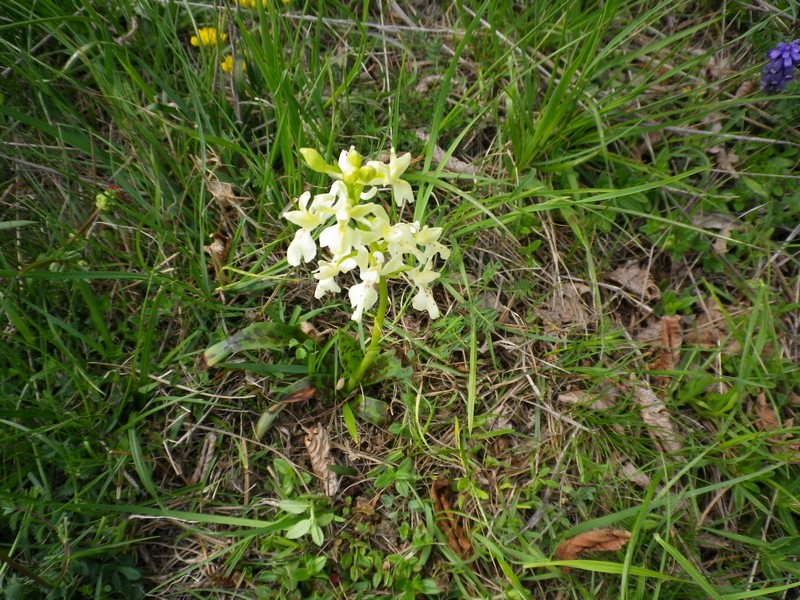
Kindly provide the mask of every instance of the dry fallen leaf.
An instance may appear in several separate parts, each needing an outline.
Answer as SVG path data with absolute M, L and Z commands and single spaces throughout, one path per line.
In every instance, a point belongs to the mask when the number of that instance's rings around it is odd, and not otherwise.
M 569 282 L 554 288 L 551 296 L 545 306 L 536 308 L 535 312 L 538 317 L 553 324 L 589 326 L 597 318 L 582 296 L 590 293 L 591 289 L 586 284 Z
M 679 353 L 682 343 L 683 336 L 681 326 L 681 317 L 676 315 L 662 317 L 661 322 L 662 327 L 661 338 L 662 346 L 670 351 L 667 353 L 668 358 L 664 360 L 665 369 L 674 369 L 679 361 Z
M 557 400 L 562 403 L 576 405 L 588 406 L 588 408 L 595 410 L 606 410 L 614 406 L 618 391 L 617 387 L 612 387 L 604 392 L 592 392 L 581 390 L 566 392 L 558 395 Z
M 651 482 L 651 478 L 637 468 L 632 462 L 624 462 L 621 467 L 621 473 L 630 481 L 641 488 L 645 488 L 649 486 Z
M 301 331 L 307 335 L 315 342 L 321 345 L 324 341 L 324 337 L 322 333 L 317 330 L 315 326 L 310 322 L 304 321 L 300 323 L 300 327 Z
M 652 278 L 648 269 L 641 268 L 634 261 L 615 270 L 606 277 L 611 280 L 619 284 L 623 289 L 634 294 L 640 299 L 645 301 L 660 298 L 660 291 Z
M 210 236 L 212 240 L 212 244 L 203 247 L 205 252 L 211 258 L 208 268 L 209 272 L 213 271 L 216 281 L 223 285 L 226 283 L 224 266 L 228 259 L 230 248 L 230 238 L 222 234 L 214 232 Z
M 781 424 L 780 416 L 767 399 L 763 392 L 757 396 L 754 410 L 757 418 L 754 423 L 757 429 L 764 432 L 774 432 L 767 436 L 766 440 L 772 452 L 794 455 L 790 458 L 790 462 L 795 463 L 800 461 L 800 447 L 800 441 L 789 432 L 777 433 L 780 429 L 787 430 L 794 427 L 794 418 L 785 419 Z
M 662 317 L 660 321 L 661 329 L 661 346 L 659 349 L 657 358 L 653 366 L 654 370 L 669 371 L 674 370 L 677 366 L 680 360 L 680 351 L 683 341 L 683 336 L 680 316 L 673 315 Z M 664 375 L 657 377 L 657 385 L 665 388 L 669 380 L 669 376 Z
M 198 156 L 193 156 L 192 161 L 195 169 L 202 171 L 205 180 L 206 188 L 218 205 L 221 210 L 225 213 L 229 210 L 236 212 L 241 210 L 240 205 L 246 198 L 236 196 L 230 183 L 220 181 L 215 173 L 220 166 L 221 162 L 218 156 L 211 149 L 206 149 L 205 162 Z
M 468 535 L 459 523 L 458 518 L 453 511 L 449 495 L 452 483 L 445 479 L 439 479 L 432 484 L 431 492 L 437 523 L 446 537 L 448 546 L 463 560 L 467 560 L 470 553 L 471 545 Z
M 756 401 L 755 411 L 758 418 L 755 423 L 756 426 L 759 430 L 767 432 L 775 431 L 780 428 L 778 417 L 774 409 L 767 401 L 764 393 L 760 393 L 757 398 Z
M 303 402 L 310 400 L 316 397 L 319 391 L 314 386 L 308 385 L 304 385 L 299 387 L 278 401 L 282 404 L 289 404 Z
M 206 184 L 208 191 L 221 208 L 226 208 L 239 205 L 243 199 L 239 197 L 234 193 L 232 185 L 226 182 L 220 182 L 214 175 L 209 175 L 206 180 Z
M 693 216 L 691 220 L 692 225 L 698 228 L 706 230 L 714 231 L 721 237 L 716 237 L 712 243 L 714 250 L 723 255 L 727 250 L 727 240 L 724 238 L 730 238 L 731 233 L 739 227 L 737 220 L 730 216 L 722 213 L 700 213 Z
M 445 165 L 445 169 L 449 171 L 459 173 L 471 175 L 475 175 L 479 172 L 476 167 L 451 155 L 446 161 Z M 438 164 L 442 163 L 445 159 L 447 152 L 439 146 L 435 145 L 433 151 L 433 160 Z M 429 138 L 429 134 L 423 129 L 417 129 L 415 133 L 418 139 L 428 143 Z
M 423 77 L 417 85 L 415 90 L 418 94 L 423 95 L 427 94 L 431 87 L 441 82 L 443 78 L 443 74 L 434 74 Z
M 321 480 L 324 493 L 330 497 L 335 496 L 340 486 L 340 480 L 338 476 L 331 471 L 330 467 L 334 462 L 331 456 L 330 442 L 327 430 L 318 424 L 308 431 L 304 441 L 310 458 L 313 473 Z
M 724 145 L 716 145 L 706 149 L 706 152 L 713 155 L 717 166 L 721 170 L 725 172 L 735 179 L 738 179 L 740 176 L 734 165 L 739 159 L 735 152 L 727 149 Z
M 731 66 L 731 58 L 726 54 L 719 53 L 710 57 L 702 68 L 704 75 L 704 79 L 712 81 L 718 80 L 730 75 L 732 73 Z
M 674 426 L 671 421 L 665 405 L 656 395 L 649 386 L 640 383 L 634 384 L 633 395 L 641 408 L 642 419 L 646 425 L 651 436 L 660 450 L 666 453 L 676 452 L 682 449 L 682 444 Z
M 737 89 L 734 94 L 734 98 L 741 98 L 750 94 L 755 91 L 759 89 L 758 79 L 751 79 L 744 81 Z
M 660 320 L 654 320 L 648 322 L 646 325 L 636 330 L 632 336 L 633 340 L 640 343 L 645 343 L 649 344 L 657 342 L 661 340 L 663 327 Z
M 213 464 L 213 456 L 216 449 L 217 436 L 213 433 L 209 433 L 205 438 L 203 444 L 203 448 L 200 454 L 196 467 L 188 481 L 190 485 L 196 484 L 202 480 L 204 480 Z
M 711 348 L 720 346 L 726 339 L 730 331 L 725 315 L 726 311 L 729 315 L 731 310 L 726 307 L 725 313 L 715 302 L 704 302 L 704 312 L 697 317 L 693 328 L 686 328 L 684 335 L 684 342 L 706 348 Z M 730 349 L 726 347 L 726 351 Z
M 209 246 L 204 246 L 204 250 L 211 258 L 215 266 L 224 264 L 227 260 L 230 248 L 230 239 L 226 236 L 217 232 L 210 234 L 210 237 L 213 241 Z
M 582 533 L 559 544 L 555 553 L 556 560 L 575 560 L 582 552 L 593 551 L 617 551 L 624 547 L 631 537 L 631 533 L 625 530 L 599 529 Z M 570 567 L 561 567 L 566 572 Z

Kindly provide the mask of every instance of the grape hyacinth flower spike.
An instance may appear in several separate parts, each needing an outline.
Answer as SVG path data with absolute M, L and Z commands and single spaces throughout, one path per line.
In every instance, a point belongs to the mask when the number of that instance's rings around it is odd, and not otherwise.
M 788 43 L 780 42 L 777 47 L 768 51 L 767 55 L 770 60 L 763 69 L 762 76 L 762 87 L 766 93 L 775 93 L 783 90 L 787 84 L 793 77 L 793 71 L 800 63 L 800 39 L 796 39 Z

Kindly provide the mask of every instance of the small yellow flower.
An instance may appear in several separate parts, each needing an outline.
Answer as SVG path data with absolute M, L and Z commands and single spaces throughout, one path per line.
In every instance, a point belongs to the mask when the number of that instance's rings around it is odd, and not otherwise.
M 237 0 L 237 3 L 240 7 L 252 9 L 257 7 L 259 0 Z M 268 0 L 260 0 L 260 5 L 266 7 Z M 289 4 L 291 0 L 281 0 L 285 4 Z
M 198 30 L 198 36 L 192 36 L 190 42 L 192 46 L 214 46 L 221 42 L 225 42 L 227 38 L 227 34 L 218 32 L 217 28 L 211 27 L 205 27 Z
M 227 55 L 221 63 L 221 67 L 222 71 L 228 73 L 232 73 L 234 69 L 234 57 L 231 55 Z M 242 67 L 242 71 L 246 71 L 246 64 L 243 60 L 241 63 Z

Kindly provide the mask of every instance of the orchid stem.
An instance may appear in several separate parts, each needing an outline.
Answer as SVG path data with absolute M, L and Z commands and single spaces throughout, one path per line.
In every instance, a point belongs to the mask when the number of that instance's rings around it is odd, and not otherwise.
M 378 283 L 379 301 L 378 308 L 374 320 L 371 340 L 359 365 L 355 371 L 350 377 L 346 389 L 348 393 L 353 391 L 356 387 L 366 371 L 370 367 L 377 357 L 379 353 L 379 345 L 386 313 L 388 306 L 388 286 L 386 277 L 381 276 Z

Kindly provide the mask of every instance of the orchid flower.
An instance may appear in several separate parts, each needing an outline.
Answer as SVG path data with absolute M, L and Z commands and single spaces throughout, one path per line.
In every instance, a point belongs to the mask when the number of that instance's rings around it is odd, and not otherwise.
M 354 147 L 341 151 L 335 164 L 328 164 L 320 153 L 310 148 L 302 148 L 299 153 L 313 171 L 327 175 L 333 179 L 329 192 L 313 195 L 306 191 L 296 200 L 296 209 L 283 213 L 286 219 L 299 227 L 287 251 L 287 262 L 294 267 L 311 261 L 317 256 L 317 244 L 327 252 L 326 260 L 320 260 L 313 275 L 317 282 L 315 297 L 319 299 L 330 293 L 341 293 L 339 275 L 357 271 L 359 281 L 348 288 L 348 300 L 353 310 L 351 319 L 360 323 L 365 313 L 378 304 L 371 341 L 360 366 L 350 379 L 350 390 L 377 355 L 377 347 L 388 304 L 388 278 L 401 277 L 416 289 L 412 302 L 413 309 L 427 312 L 431 320 L 441 316 L 430 286 L 441 276 L 434 268 L 436 257 L 446 261 L 451 251 L 441 242 L 442 228 L 421 226 L 420 222 L 392 222 L 382 203 L 376 199 L 382 190 L 390 188 L 394 205 L 398 210 L 414 200 L 414 192 L 410 184 L 402 178 L 412 162 L 409 152 L 399 156 L 392 147 L 388 162 L 367 161 Z M 317 241 L 313 235 L 318 231 Z

